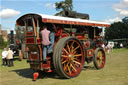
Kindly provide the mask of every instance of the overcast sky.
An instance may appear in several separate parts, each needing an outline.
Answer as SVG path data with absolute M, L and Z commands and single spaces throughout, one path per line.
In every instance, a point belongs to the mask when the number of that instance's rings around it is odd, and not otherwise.
M 55 8 L 55 2 L 63 1 L 65 0 L 0 0 L 0 24 L 2 24 L 2 29 L 6 29 L 9 30 L 14 29 L 15 25 L 15 21 L 21 16 L 27 13 L 39 13 L 44 14 L 53 15 L 58 12 Z M 128 15 L 128 0 L 73 0 L 73 10 L 82 13 L 86 13 L 90 15 L 90 20 L 102 21 L 111 23 L 117 21 L 121 21 L 121 19 Z

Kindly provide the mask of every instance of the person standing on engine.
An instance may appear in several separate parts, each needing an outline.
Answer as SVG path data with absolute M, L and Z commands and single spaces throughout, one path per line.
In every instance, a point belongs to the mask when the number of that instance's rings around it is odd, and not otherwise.
M 50 35 L 50 31 L 46 29 L 48 28 L 45 26 L 44 25 L 41 29 L 41 32 L 40 33 L 42 38 L 42 42 L 40 43 L 42 43 L 43 55 L 43 62 L 46 63 L 47 63 L 47 57 L 46 59 L 48 48 L 49 50 L 49 46 L 51 43 L 49 39 Z

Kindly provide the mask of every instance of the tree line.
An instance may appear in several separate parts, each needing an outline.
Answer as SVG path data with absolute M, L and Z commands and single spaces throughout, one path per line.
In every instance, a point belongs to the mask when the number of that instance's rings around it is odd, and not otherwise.
M 105 29 L 105 39 L 109 40 L 118 39 L 128 39 L 128 17 L 126 17 L 122 19 L 122 21 L 112 23 L 111 26 Z

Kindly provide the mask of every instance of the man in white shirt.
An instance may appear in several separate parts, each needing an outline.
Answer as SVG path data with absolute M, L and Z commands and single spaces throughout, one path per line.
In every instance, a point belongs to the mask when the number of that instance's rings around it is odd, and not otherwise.
M 4 50 L 2 53 L 2 62 L 3 62 L 2 66 L 8 65 L 7 64 L 7 59 L 6 58 L 8 54 L 8 52 L 5 47 Z
M 7 58 L 8 64 L 9 67 L 14 66 L 13 61 L 13 54 L 14 54 L 12 50 L 9 48 L 8 49 L 8 54 L 6 58 Z

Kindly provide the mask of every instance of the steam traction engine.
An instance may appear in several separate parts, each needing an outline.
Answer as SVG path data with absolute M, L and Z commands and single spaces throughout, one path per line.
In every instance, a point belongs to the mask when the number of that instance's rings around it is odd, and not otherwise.
M 13 30 L 11 30 L 9 36 L 9 46 L 8 44 L 7 48 L 11 48 L 11 49 L 14 53 L 13 57 L 14 56 L 19 56 L 18 44 L 17 46 L 14 35 Z
M 28 55 L 28 60 L 26 61 L 30 64 L 30 68 L 36 71 L 36 73 L 34 73 L 34 80 L 36 80 L 36 76 L 38 76 L 38 74 L 37 72 L 41 71 L 52 72 L 48 70 L 51 69 L 52 71 L 56 71 L 61 77 L 66 78 L 71 78 L 75 77 L 79 75 L 82 69 L 85 62 L 90 63 L 92 60 L 96 69 L 100 69 L 104 67 L 106 59 L 105 57 L 105 53 L 102 47 L 100 46 L 104 43 L 103 40 L 102 36 L 100 36 L 101 32 L 101 28 L 100 30 L 99 27 L 108 27 L 111 25 L 108 23 L 100 22 L 88 20 L 71 18 L 55 16 L 46 15 L 42 14 L 27 14 L 22 16 L 16 21 L 16 26 L 19 27 L 23 26 L 25 30 L 25 35 L 26 51 Z M 53 50 L 52 52 L 47 54 L 47 57 L 48 63 L 44 65 L 43 60 L 40 33 L 40 26 L 45 24 L 46 26 L 47 24 L 48 30 L 55 33 L 55 38 Z

